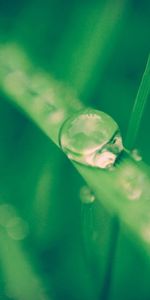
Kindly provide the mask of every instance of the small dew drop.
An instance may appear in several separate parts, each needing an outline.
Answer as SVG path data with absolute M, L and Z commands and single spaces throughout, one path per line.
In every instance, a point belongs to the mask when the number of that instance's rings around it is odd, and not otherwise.
M 137 149 L 133 149 L 131 153 L 132 156 L 135 161 L 141 161 L 142 159 L 142 157 Z
M 133 185 L 131 182 L 129 185 L 129 182 L 126 186 L 126 187 L 128 191 L 128 198 L 131 200 L 138 200 L 140 197 L 142 193 L 142 191 L 140 187 L 133 187 Z
M 95 200 L 95 196 L 91 190 L 88 186 L 83 186 L 82 188 L 81 186 L 80 192 L 80 196 L 81 202 L 86 204 L 93 203 Z
M 114 120 L 108 115 L 103 112 L 92 109 L 84 109 L 75 114 L 70 118 L 65 121 L 60 131 L 60 135 L 59 139 L 60 141 L 60 145 L 66 154 L 70 159 L 79 163 L 94 167 L 105 169 L 109 168 L 113 166 L 118 156 L 123 149 L 122 139 L 119 130 L 118 126 Z
M 137 169 L 135 169 L 130 166 L 126 167 L 124 167 L 124 169 L 119 180 L 120 185 L 124 194 L 128 197 L 129 200 L 139 200 L 143 192 L 143 188 L 145 187 L 144 179 L 143 175 L 140 174 Z
M 17 96 L 21 96 L 25 95 L 28 88 L 28 81 L 29 81 L 26 75 L 26 74 L 19 70 L 15 70 L 15 71 L 8 73 L 4 80 L 4 88 L 10 92 L 13 95 L 19 97 Z
M 23 239 L 28 235 L 29 231 L 29 227 L 27 222 L 25 221 L 20 217 L 18 217 L 17 213 L 14 207 L 14 206 L 5 203 L 0 205 L 0 225 L 4 227 L 10 237 L 15 240 L 21 240 Z

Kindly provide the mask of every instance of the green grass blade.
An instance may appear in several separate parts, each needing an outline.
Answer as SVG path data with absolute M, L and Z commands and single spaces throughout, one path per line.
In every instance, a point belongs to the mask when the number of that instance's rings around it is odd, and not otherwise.
M 133 109 L 129 123 L 129 125 L 126 138 L 125 145 L 128 149 L 132 149 L 134 147 L 137 137 L 141 122 L 145 107 L 149 96 L 150 90 L 150 56 L 149 56 L 145 71 L 143 75 L 141 83 L 135 101 Z
M 66 118 L 82 107 L 82 104 L 74 98 L 71 93 L 59 86 L 51 77 L 46 74 L 41 72 L 38 77 L 36 71 L 33 67 L 31 68 L 30 63 L 22 65 L 20 72 L 21 72 L 22 76 L 17 76 L 19 65 L 24 57 L 23 53 L 20 48 L 13 49 L 13 47 L 9 45 L 10 49 L 5 48 L 4 54 L 2 57 L 0 78 L 1 76 L 1 87 L 11 102 L 21 108 L 37 125 L 47 135 L 58 145 L 58 137 L 60 128 Z M 111 210 L 123 217 L 125 223 L 130 223 L 134 226 L 140 227 L 140 220 L 136 223 L 133 217 L 135 213 L 141 215 L 141 209 L 146 212 L 143 203 L 146 202 L 149 195 L 150 187 L 149 177 L 145 172 L 145 167 L 143 162 L 139 165 L 127 154 L 123 161 L 122 160 L 117 168 L 112 172 L 105 171 L 100 169 L 86 167 L 86 166 L 73 163 L 76 168 L 96 194 L 98 198 L 104 200 L 103 204 L 106 208 Z M 8 63 L 8 57 L 4 56 L 11 51 L 13 63 L 16 58 L 15 65 L 17 65 L 17 74 L 15 70 L 8 72 L 6 66 Z M 40 89 L 38 95 L 35 95 L 35 89 L 30 92 L 29 87 L 35 78 L 34 84 L 35 82 Z M 134 198 L 138 197 L 138 201 L 131 207 L 130 196 Z M 51 92 L 48 99 L 45 93 L 47 89 Z M 131 177 L 131 187 L 128 181 L 128 172 Z M 28 84 L 26 85 L 23 79 L 28 78 Z M 140 185 L 136 186 L 139 178 Z M 5 63 L 5 69 L 2 65 L 2 62 Z M 132 195 L 132 190 L 135 191 L 135 195 Z M 56 103 L 53 109 L 52 103 Z M 16 52 L 17 50 L 17 59 L 15 56 Z M 19 59 L 19 52 L 20 54 L 20 62 Z M 109 186 L 109 189 L 104 187 Z M 25 67 L 27 64 L 28 68 Z
M 8 45 L 0 46 L 0 75 L 1 89 L 5 94 L 10 102 L 18 107 L 29 116 L 32 120 L 54 143 L 58 145 L 58 137 L 61 126 L 67 117 L 71 116 L 75 112 L 83 106 L 73 95 L 68 89 L 40 70 L 39 72 L 30 62 L 22 50 L 16 45 Z M 74 166 L 90 187 L 95 194 L 97 199 L 110 217 L 113 216 L 118 218 L 118 222 L 122 224 L 129 235 L 133 235 L 133 243 L 140 246 L 141 251 L 146 255 L 150 263 L 149 245 L 150 241 L 149 228 L 149 209 L 150 187 L 150 175 L 147 166 L 142 162 L 138 163 L 131 158 L 130 154 L 124 153 L 112 171 L 89 167 L 77 163 L 73 163 Z

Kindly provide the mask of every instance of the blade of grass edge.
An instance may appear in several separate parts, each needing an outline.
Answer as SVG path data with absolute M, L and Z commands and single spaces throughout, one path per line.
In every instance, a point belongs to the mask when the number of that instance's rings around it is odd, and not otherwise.
M 137 95 L 135 101 L 131 115 L 128 128 L 125 142 L 125 146 L 129 149 L 132 149 L 134 146 L 136 141 L 142 118 L 147 101 L 149 96 L 150 90 L 150 55 L 149 55 L 145 70 L 142 79 Z

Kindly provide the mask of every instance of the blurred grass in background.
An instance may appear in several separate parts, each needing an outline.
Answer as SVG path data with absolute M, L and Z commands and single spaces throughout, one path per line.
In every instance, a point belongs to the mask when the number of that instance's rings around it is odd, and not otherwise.
M 0 293 L 1 299 L 37 300 L 56 299 L 84 300 L 99 299 L 101 281 L 96 258 L 92 259 L 93 265 L 89 264 L 85 255 L 83 244 L 80 196 L 80 189 L 85 184 L 64 156 L 34 125 L 8 103 L 1 91 L 0 112 L 0 202 L 1 235 L 0 260 L 1 266 L 0 280 L 1 284 Z M 0 4 L 0 37 L 1 43 L 14 42 L 21 44 L 33 62 L 37 67 L 47 71 L 57 80 L 64 83 L 75 92 L 76 96 L 85 104 L 93 106 L 110 114 L 118 123 L 125 138 L 135 98 L 147 60 L 149 52 L 150 22 L 150 1 L 109 0 L 105 1 L 66 1 L 59 0 L 6 1 L 2 0 Z M 139 149 L 145 162 L 150 163 L 150 149 L 149 126 L 150 101 L 147 101 L 135 146 Z M 116 220 L 114 229 L 110 232 L 108 223 L 104 232 L 104 256 L 107 262 L 107 249 L 107 245 L 114 235 L 117 225 Z M 106 222 L 103 214 L 97 222 Z M 109 299 L 106 291 L 100 299 Z M 111 279 L 107 277 L 108 287 Z M 122 245 L 125 239 L 120 238 Z M 15 222 L 11 224 L 12 216 Z M 118 299 L 114 292 L 114 299 Z

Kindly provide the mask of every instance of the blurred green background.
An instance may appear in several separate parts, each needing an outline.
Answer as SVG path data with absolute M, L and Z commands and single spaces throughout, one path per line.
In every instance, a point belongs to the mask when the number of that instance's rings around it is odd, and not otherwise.
M 108 299 L 108 293 L 103 291 L 109 289 L 110 279 L 104 284 L 101 293 L 101 271 L 98 265 L 98 255 L 92 254 L 92 263 L 87 258 L 84 245 L 82 212 L 83 208 L 80 201 L 80 190 L 85 184 L 62 153 L 57 148 L 36 126 L 8 103 L 6 98 L 1 91 L 0 98 L 0 224 L 0 299 L 35 300 L 59 299 L 81 300 Z M 125 138 L 134 102 L 145 67 L 149 53 L 150 39 L 150 1 L 126 0 L 87 1 L 47 0 L 6 1 L 0 0 L 0 44 L 13 41 L 23 46 L 34 65 L 50 73 L 55 79 L 64 83 L 71 87 L 83 103 L 104 111 L 111 115 L 118 123 Z M 135 146 L 139 149 L 144 160 L 148 165 L 150 162 L 150 125 L 149 121 L 150 109 L 150 101 L 147 101 Z M 87 231 L 91 230 L 86 223 Z M 106 222 L 102 218 L 97 221 Z

